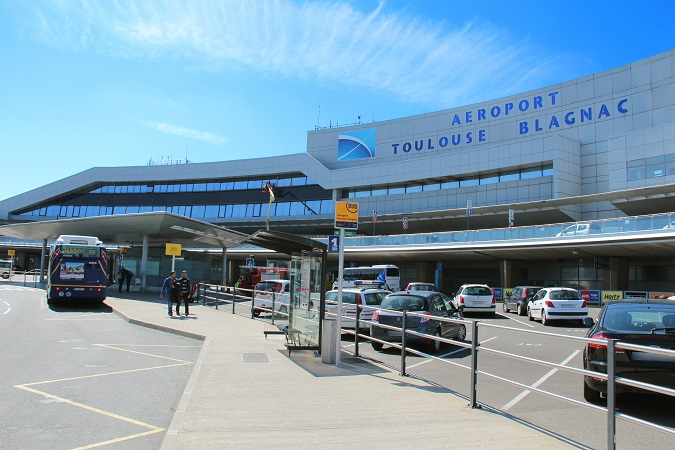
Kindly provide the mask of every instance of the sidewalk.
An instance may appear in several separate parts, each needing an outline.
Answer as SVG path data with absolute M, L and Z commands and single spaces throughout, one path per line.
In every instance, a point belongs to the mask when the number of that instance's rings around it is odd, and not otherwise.
M 435 449 L 460 448 L 520 449 L 525 448 L 571 448 L 568 443 L 493 411 L 468 408 L 466 400 L 445 389 L 366 362 L 358 362 L 343 353 L 341 367 L 322 363 L 320 358 L 307 351 L 294 352 L 289 359 L 282 336 L 271 335 L 266 340 L 262 331 L 274 328 L 269 324 L 196 303 L 190 306 L 191 317 L 168 317 L 165 301 L 160 299 L 157 293 L 113 293 L 105 302 L 120 316 L 132 323 L 206 340 L 164 440 L 162 449 L 206 449 L 239 448 L 256 449 L 285 448 L 303 449 L 330 448 L 378 448 L 397 449 L 422 447 Z

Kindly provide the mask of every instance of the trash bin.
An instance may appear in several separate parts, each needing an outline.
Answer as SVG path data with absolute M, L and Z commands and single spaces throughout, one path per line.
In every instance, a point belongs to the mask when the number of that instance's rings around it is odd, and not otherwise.
M 329 364 L 335 364 L 336 360 L 336 344 L 337 320 L 333 318 L 324 318 L 322 324 L 322 332 L 321 353 L 322 363 Z

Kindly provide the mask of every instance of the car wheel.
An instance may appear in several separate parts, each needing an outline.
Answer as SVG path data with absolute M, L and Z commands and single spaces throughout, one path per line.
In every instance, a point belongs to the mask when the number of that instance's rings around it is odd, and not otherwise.
M 3 273 L 2 276 L 3 279 L 9 279 L 10 275 L 9 277 L 9 273 Z
M 439 340 L 436 340 L 441 337 L 441 333 L 439 329 L 438 329 L 434 332 L 433 336 L 434 338 L 430 340 L 430 341 L 427 345 L 427 350 L 432 353 L 436 353 L 440 352 L 443 343 Z
M 280 313 L 285 314 L 287 313 L 287 309 L 286 305 L 282 305 L 279 310 Z
M 509 308 L 507 307 L 507 303 L 505 300 L 503 303 L 503 311 L 504 313 L 508 313 L 509 312 Z
M 542 310 L 541 313 L 541 321 L 542 325 L 546 326 L 549 325 L 549 321 L 544 310 Z
M 521 316 L 526 316 L 527 314 L 527 308 L 525 305 L 521 304 L 519 304 L 518 307 L 518 315 Z
M 372 348 L 376 351 L 381 351 L 383 348 L 383 344 L 379 342 L 371 341 Z
M 534 321 L 534 317 L 532 315 L 531 309 L 528 305 L 527 309 L 527 313 L 529 321 Z
M 453 339 L 460 342 L 464 341 L 466 338 L 466 328 L 464 324 L 460 324 L 459 328 L 458 333 Z
M 584 398 L 587 402 L 598 405 L 604 403 L 600 392 L 595 390 L 591 389 L 585 381 L 583 381 L 583 392 Z
M 261 311 L 257 310 L 254 310 L 252 313 L 252 317 L 256 318 L 260 316 Z

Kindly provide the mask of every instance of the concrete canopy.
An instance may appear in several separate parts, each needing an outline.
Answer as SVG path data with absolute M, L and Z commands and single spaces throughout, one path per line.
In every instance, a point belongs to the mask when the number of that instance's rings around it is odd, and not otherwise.
M 0 227 L 0 235 L 29 240 L 53 240 L 64 234 L 96 236 L 107 245 L 129 246 L 142 244 L 144 235 L 148 235 L 148 246 L 153 247 L 160 247 L 168 243 L 180 244 L 184 247 L 199 248 L 233 248 L 242 245 L 248 235 L 201 221 L 162 211 L 154 212 L 57 220 L 7 225 Z

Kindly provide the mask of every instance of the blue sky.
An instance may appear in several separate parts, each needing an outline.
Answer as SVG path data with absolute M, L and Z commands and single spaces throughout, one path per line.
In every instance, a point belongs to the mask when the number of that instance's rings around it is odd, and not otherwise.
M 363 0 L 357 1 L 215 0 L 135 1 L 0 0 L 0 142 L 3 165 L 0 199 L 11 197 L 93 167 L 147 165 L 149 160 L 221 161 L 305 152 L 307 133 L 318 125 L 379 121 L 446 109 L 535 89 L 627 64 L 675 48 L 675 1 L 477 1 Z

